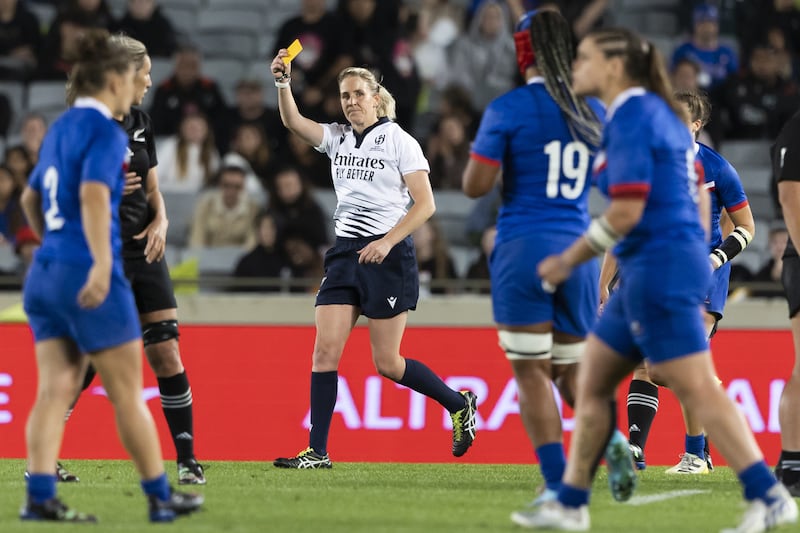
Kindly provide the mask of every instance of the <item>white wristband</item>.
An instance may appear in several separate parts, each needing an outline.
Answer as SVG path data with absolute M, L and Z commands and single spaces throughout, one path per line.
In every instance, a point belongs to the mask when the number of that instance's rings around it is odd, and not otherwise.
M 282 89 L 286 89 L 290 87 L 290 81 L 280 82 L 276 80 L 275 83 L 275 87 Z
M 590 247 L 595 253 L 600 254 L 604 252 L 615 245 L 621 238 L 613 229 L 608 222 L 605 215 L 592 221 L 584 235 Z

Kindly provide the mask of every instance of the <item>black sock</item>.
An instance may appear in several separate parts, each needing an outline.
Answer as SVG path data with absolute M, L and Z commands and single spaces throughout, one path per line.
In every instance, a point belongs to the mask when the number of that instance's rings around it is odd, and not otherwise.
M 92 381 L 96 374 L 96 371 L 90 363 L 87 368 L 83 383 L 82 383 L 80 391 L 72 403 L 69 407 L 65 415 L 64 422 L 66 423 L 69 419 L 80 397 L 81 393 L 87 389 L 91 385 Z
M 782 450 L 780 455 L 779 464 L 781 471 L 781 481 L 787 486 L 796 485 L 800 480 L 800 451 L 790 451 Z
M 178 462 L 183 462 L 194 458 L 192 393 L 185 371 L 177 375 L 165 378 L 157 378 L 161 397 L 162 408 L 175 445 Z
M 656 414 L 658 407 L 658 387 L 651 383 L 641 380 L 632 380 L 630 384 L 629 391 L 627 398 L 627 404 L 629 431 L 629 441 L 644 450 L 652 423 Z
M 396 382 L 435 400 L 451 413 L 455 413 L 465 407 L 465 399 L 463 395 L 447 386 L 435 373 L 422 363 L 416 360 L 405 358 L 406 368 L 403 377 Z
M 311 424 L 309 445 L 318 453 L 323 455 L 327 454 L 327 444 L 329 431 L 338 391 L 338 372 L 333 370 L 328 372 L 311 372 Z

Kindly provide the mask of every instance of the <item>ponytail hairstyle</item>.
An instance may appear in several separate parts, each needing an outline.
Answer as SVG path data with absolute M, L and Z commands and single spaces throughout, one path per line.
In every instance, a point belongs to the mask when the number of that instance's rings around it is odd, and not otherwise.
M 126 47 L 120 40 L 115 40 L 105 29 L 89 29 L 80 38 L 74 52 L 64 59 L 73 63 L 66 86 L 66 102 L 71 105 L 77 97 L 94 95 L 102 90 L 106 83 L 106 74 L 111 72 L 122 74 L 126 72 L 133 61 Z
M 340 72 L 337 78 L 339 85 L 346 77 L 355 76 L 364 80 L 373 94 L 378 94 L 380 102 L 377 107 L 377 114 L 378 118 L 386 117 L 392 120 L 396 120 L 396 105 L 395 100 L 389 91 L 378 82 L 375 76 L 370 70 L 359 67 L 347 67 Z
M 689 111 L 690 118 L 692 122 L 697 121 L 701 121 L 701 129 L 709 122 L 711 111 L 711 103 L 706 93 L 699 90 L 681 90 L 675 92 L 674 96 L 677 101 L 687 106 Z M 695 136 L 699 135 L 699 129 Z
M 626 28 L 608 28 L 590 32 L 586 37 L 593 39 L 606 58 L 619 56 L 623 58 L 625 74 L 631 81 L 660 96 L 683 122 L 687 122 L 686 112 L 683 106 L 678 103 L 674 97 L 672 88 L 662 56 L 652 43 Z
M 525 68 L 534 66 L 544 78 L 546 90 L 557 104 L 566 118 L 573 136 L 581 139 L 594 147 L 599 147 L 602 136 L 602 125 L 594 112 L 588 105 L 585 99 L 576 95 L 572 88 L 572 76 L 571 65 L 575 55 L 572 31 L 567 21 L 558 11 L 550 9 L 542 9 L 526 13 L 521 19 L 514 34 L 517 53 L 518 65 L 524 77 Z

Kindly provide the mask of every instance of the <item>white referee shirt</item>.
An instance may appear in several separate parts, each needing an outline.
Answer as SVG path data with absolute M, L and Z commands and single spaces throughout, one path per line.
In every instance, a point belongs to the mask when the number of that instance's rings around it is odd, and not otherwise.
M 322 143 L 316 149 L 327 154 L 331 161 L 332 178 L 337 198 L 337 208 L 334 215 L 336 235 L 340 237 L 366 237 L 384 234 L 391 230 L 406 213 L 411 199 L 402 176 L 417 171 L 430 172 L 429 165 L 418 142 L 395 123 L 384 117 L 364 131 L 363 135 L 357 135 L 349 124 L 322 124 L 324 132 Z

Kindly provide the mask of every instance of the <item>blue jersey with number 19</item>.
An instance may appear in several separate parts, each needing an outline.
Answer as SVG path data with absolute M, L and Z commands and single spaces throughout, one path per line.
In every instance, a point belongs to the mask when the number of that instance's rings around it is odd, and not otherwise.
M 601 150 L 594 163 L 594 171 L 598 186 L 602 193 L 612 199 L 623 198 L 641 198 L 647 201 L 640 221 L 619 243 L 613 251 L 622 262 L 627 257 L 650 250 L 657 251 L 676 241 L 695 240 L 702 243 L 706 237 L 700 223 L 698 205 L 698 178 L 695 169 L 694 141 L 687 127 L 660 97 L 637 87 L 624 91 L 610 106 Z
M 81 219 L 80 185 L 88 181 L 97 181 L 108 186 L 111 193 L 111 225 L 112 249 L 115 259 L 121 255 L 121 241 L 119 227 L 119 208 L 124 182 L 123 169 L 126 157 L 128 141 L 126 133 L 112 119 L 107 108 L 95 100 L 88 98 L 79 98 L 74 106 L 52 124 L 42 144 L 39 161 L 29 180 L 29 186 L 40 194 L 45 223 L 45 229 L 41 246 L 37 252 L 37 258 L 56 259 L 60 262 L 84 265 L 92 262 Z
M 534 77 L 527 85 L 511 91 L 491 102 L 485 111 L 472 148 L 471 158 L 503 168 L 503 202 L 497 221 L 497 242 L 509 241 L 530 233 L 557 234 L 576 237 L 582 234 L 589 224 L 588 198 L 592 160 L 591 148 L 573 136 L 560 108 L 546 90 L 543 77 Z

